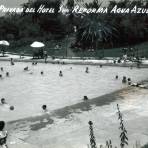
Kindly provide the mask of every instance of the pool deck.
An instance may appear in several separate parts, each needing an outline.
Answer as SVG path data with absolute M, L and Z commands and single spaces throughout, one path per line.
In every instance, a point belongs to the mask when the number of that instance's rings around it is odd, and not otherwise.
M 126 62 L 118 63 L 113 63 L 113 60 L 116 58 L 111 57 L 105 58 L 101 60 L 97 59 L 88 59 L 90 58 L 84 59 L 80 59 L 79 57 L 77 58 L 65 58 L 61 59 L 59 58 L 53 59 L 50 57 L 49 57 L 46 62 L 46 63 L 57 64 L 66 64 L 83 65 L 95 65 L 100 66 L 100 65 L 104 66 L 108 66 L 125 67 L 137 67 L 137 63 L 135 62 L 128 62 L 130 61 Z M 32 57 L 26 56 L 25 56 L 22 58 L 21 59 L 19 55 L 8 55 L 5 57 L 0 57 L 0 61 L 10 61 L 11 58 L 13 58 L 13 61 L 16 62 L 30 62 L 45 63 L 45 60 L 43 59 L 32 59 Z M 142 61 L 142 64 L 140 64 L 140 68 L 148 68 L 148 60 L 146 59 Z

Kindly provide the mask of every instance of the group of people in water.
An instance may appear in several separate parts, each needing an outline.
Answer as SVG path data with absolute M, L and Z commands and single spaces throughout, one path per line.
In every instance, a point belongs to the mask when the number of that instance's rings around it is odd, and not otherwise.
M 87 67 L 86 66 L 85 73 L 89 73 L 89 68 Z M 102 64 L 99 65 L 101 69 L 103 66 Z
M 3 73 L 4 72 L 4 68 L 2 67 L 0 67 L 0 71 Z M 6 77 L 8 77 L 10 76 L 9 72 L 6 72 L 5 76 L 6 74 Z M 3 78 L 3 76 L 4 75 L 0 74 L 0 78 Z
M 127 83 L 128 81 L 128 85 L 131 85 L 131 78 L 127 78 L 126 76 L 123 76 L 122 81 L 122 83 Z M 117 75 L 116 74 L 115 79 L 118 79 L 120 77 Z
M 15 65 L 14 62 L 13 58 L 11 58 L 10 61 L 10 65 Z M 11 75 L 9 74 L 11 73 L 7 72 L 5 73 L 6 77 L 9 77 Z M 2 67 L 0 67 L 0 71 L 3 73 L 4 72 L 4 68 Z M 3 76 L 4 75 L 0 74 L 0 78 L 3 78 Z
M 143 88 L 147 88 L 143 85 L 141 84 L 143 83 L 138 82 L 140 83 L 136 83 L 132 82 L 131 78 L 127 78 L 126 76 L 123 76 L 122 81 L 123 84 L 128 84 L 130 86 L 138 87 Z M 115 79 L 118 79 L 120 77 L 117 75 L 116 74 Z
M 60 75 L 58 76 L 63 77 L 63 73 L 60 69 L 59 74 Z M 24 71 L 29 71 L 29 67 L 28 66 L 24 68 Z M 40 74 L 43 75 L 44 73 L 44 71 L 41 71 Z M 31 72 L 31 74 L 32 74 L 32 73 Z
M 10 110 L 14 110 L 14 106 L 12 106 L 7 103 L 5 98 L 1 98 L 1 105 L 7 105 L 7 108 L 8 106 Z

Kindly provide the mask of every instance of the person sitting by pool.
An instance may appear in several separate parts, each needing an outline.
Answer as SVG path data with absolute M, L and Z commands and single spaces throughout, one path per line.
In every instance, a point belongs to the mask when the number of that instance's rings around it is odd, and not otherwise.
M 5 126 L 5 122 L 4 121 L 0 121 L 0 145 L 1 147 L 5 147 L 8 148 L 7 143 L 6 145 L 7 139 L 7 135 L 8 137 L 7 131 L 4 130 Z
M 89 73 L 89 68 L 87 66 L 85 72 L 88 73 Z
M 47 111 L 47 105 L 42 105 L 42 107 L 43 111 Z
M 6 76 L 9 77 L 9 72 L 6 72 Z
M 28 71 L 28 69 L 29 71 L 28 66 L 24 68 L 24 71 Z
M 1 100 L 1 104 L 6 104 L 6 102 L 5 98 L 2 98 Z
M 3 71 L 3 67 L 0 68 L 1 70 L 2 71 Z
M 62 71 L 60 71 L 59 74 L 60 77 L 64 76 L 63 75 Z

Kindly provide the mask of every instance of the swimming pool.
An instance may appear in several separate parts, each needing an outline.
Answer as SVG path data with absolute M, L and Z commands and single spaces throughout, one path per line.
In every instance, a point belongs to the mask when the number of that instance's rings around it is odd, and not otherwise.
M 121 82 L 123 76 L 129 77 L 135 82 L 147 79 L 148 77 L 148 69 L 138 69 L 136 68 L 130 69 L 127 67 L 108 67 L 106 66 L 101 68 L 98 66 L 89 66 L 89 73 L 85 73 L 86 66 L 76 65 L 60 65 L 39 63 L 35 66 L 30 63 L 17 62 L 14 66 L 11 66 L 9 62 L 0 62 L 0 67 L 4 68 L 4 72 L 0 72 L 4 76 L 0 81 L 0 97 L 5 98 L 7 102 L 15 107 L 14 111 L 10 111 L 9 108 L 1 105 L 0 108 L 0 120 L 10 121 L 31 116 L 39 115 L 42 111 L 41 106 L 45 103 L 48 107 L 49 112 L 53 110 L 74 104 L 78 103 L 83 101 L 83 96 L 87 95 L 89 99 L 90 99 L 109 93 L 128 86 Z M 63 77 L 59 77 L 59 72 L 61 69 L 63 73 Z M 29 71 L 22 70 L 27 66 L 29 67 Z M 6 77 L 5 74 L 7 72 L 11 73 L 9 77 Z M 115 80 L 115 75 L 119 75 L 119 79 Z M 40 73 L 42 70 L 44 73 L 42 76 Z

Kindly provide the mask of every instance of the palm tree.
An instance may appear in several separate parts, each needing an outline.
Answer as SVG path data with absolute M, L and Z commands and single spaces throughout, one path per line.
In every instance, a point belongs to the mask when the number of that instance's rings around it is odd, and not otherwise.
M 112 25 L 108 24 L 110 23 L 103 20 L 95 15 L 91 16 L 89 16 L 85 17 L 84 21 L 83 22 L 79 28 L 78 31 L 77 37 L 77 41 L 78 41 L 85 45 L 84 46 L 88 47 L 88 45 L 89 45 L 95 49 L 96 49 L 99 42 L 105 42 L 109 41 L 114 37 L 116 37 L 116 32 L 117 32 L 116 28 Z

